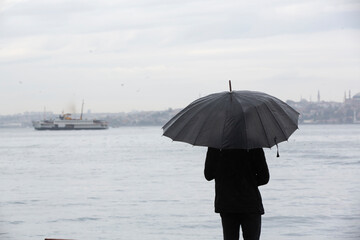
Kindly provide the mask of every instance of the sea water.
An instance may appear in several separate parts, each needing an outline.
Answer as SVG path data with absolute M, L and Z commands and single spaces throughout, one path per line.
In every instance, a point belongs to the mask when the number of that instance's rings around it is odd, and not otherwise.
M 222 239 L 222 229 L 219 215 L 214 213 L 214 182 L 207 182 L 203 175 L 203 171 L 206 148 L 192 146 L 184 143 L 174 142 L 163 136 L 161 127 L 124 127 L 99 131 L 36 131 L 32 129 L 0 129 L 0 239 L 19 240 L 37 240 L 47 238 L 62 238 L 83 240 L 112 239 L 136 240 L 141 239 L 157 240 L 164 239 L 190 239 L 197 240 Z M 262 239 L 273 240 L 301 240 L 360 239 L 360 125 L 302 125 L 291 137 L 289 141 L 279 144 L 280 158 L 276 158 L 276 148 L 264 149 L 271 174 L 270 182 L 260 188 L 266 213 L 263 217 L 262 228 Z

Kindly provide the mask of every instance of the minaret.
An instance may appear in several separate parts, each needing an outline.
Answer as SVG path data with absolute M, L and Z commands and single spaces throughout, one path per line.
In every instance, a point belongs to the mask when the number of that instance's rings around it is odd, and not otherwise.
M 344 93 L 344 104 L 346 101 L 346 90 Z
M 320 91 L 318 89 L 317 102 L 320 103 Z

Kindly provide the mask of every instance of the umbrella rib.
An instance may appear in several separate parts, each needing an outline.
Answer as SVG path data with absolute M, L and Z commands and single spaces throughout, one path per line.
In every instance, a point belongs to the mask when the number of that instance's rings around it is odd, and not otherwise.
M 185 108 L 178 113 L 165 124 L 162 128 L 166 131 L 166 129 L 179 119 L 185 114 L 190 111 L 195 107 L 196 107 L 211 96 L 213 95 L 210 95 L 197 100 L 191 103 L 190 105 L 193 105 L 189 108 L 188 108 L 189 106 Z
M 287 116 L 290 118 L 288 119 L 292 119 L 288 116 L 290 115 L 285 112 L 287 111 L 283 111 L 285 110 L 277 103 L 277 104 L 274 105 L 277 106 L 278 106 L 281 111 Z M 296 113 L 296 114 L 300 114 L 298 112 L 290 107 L 290 109 Z M 293 121 L 289 121 L 294 125 L 297 129 L 297 123 L 296 125 Z M 274 99 L 270 99 L 271 101 L 275 101 Z M 281 100 L 278 99 L 278 101 L 282 102 L 281 101 Z M 265 105 L 269 108 L 267 104 Z
M 248 136 L 247 128 L 247 124 L 245 114 L 245 112 L 243 108 L 242 104 L 240 104 L 241 110 L 243 114 L 244 118 L 245 132 L 245 138 L 244 138 L 246 142 L 245 146 L 246 146 L 247 149 L 249 149 L 248 142 L 248 138 L 247 134 Z
M 246 141 L 245 147 L 246 146 L 247 149 L 249 149 L 248 140 L 249 140 L 248 137 L 247 124 L 248 126 L 246 119 L 246 114 L 243 108 L 243 105 L 241 104 L 239 104 L 240 107 L 244 117 L 245 132 L 245 136 L 244 140 Z M 241 96 L 242 100 L 246 102 L 257 110 L 256 106 L 250 101 L 247 98 L 247 96 Z M 238 100 L 237 101 L 240 103 Z M 258 115 L 258 112 L 257 113 Z
M 269 147 L 272 145 L 270 144 L 267 132 L 265 128 L 261 117 L 258 110 L 258 107 L 255 106 L 255 107 L 257 114 L 258 115 L 261 122 L 261 124 L 264 134 L 265 132 L 267 142 Z
M 225 112 L 225 116 L 223 124 L 223 128 L 221 132 L 221 143 L 220 141 L 221 149 L 222 149 L 224 144 L 224 140 L 223 142 L 224 137 L 226 122 L 228 116 L 229 110 L 230 112 L 229 108 L 231 108 L 232 100 L 233 102 L 232 94 L 230 91 L 229 95 L 230 93 L 230 105 L 229 103 Z
M 196 144 L 197 140 L 200 135 L 200 134 L 205 126 L 207 125 L 206 123 L 213 120 L 214 119 L 212 119 L 209 117 L 208 117 L 199 130 L 197 135 L 194 141 L 194 144 Z M 215 106 L 216 104 L 217 106 L 216 101 L 217 100 L 219 99 L 215 99 L 214 101 L 209 101 L 209 102 L 202 110 L 206 109 L 204 108 L 211 104 L 213 104 L 213 102 L 215 102 Z M 218 104 L 220 105 L 219 102 Z
M 301 114 L 289 105 L 285 103 L 279 99 L 278 100 L 275 96 L 274 99 L 270 99 L 273 101 L 277 100 L 281 102 L 284 106 L 284 104 L 288 106 L 287 110 L 288 109 L 299 116 Z M 286 114 L 288 113 L 284 110 L 285 109 L 279 106 L 281 105 L 277 104 L 281 109 L 281 111 L 287 115 L 288 117 L 289 115 L 290 114 Z M 291 121 L 293 125 L 297 128 L 298 128 L 298 124 L 293 122 L 294 121 Z
M 178 136 L 187 125 L 186 123 L 178 132 L 174 137 L 173 139 L 176 139 Z M 205 105 L 204 103 L 204 106 L 202 106 L 200 111 L 201 111 L 213 102 L 213 100 L 208 101 Z M 197 116 L 195 115 L 193 116 L 188 120 L 190 121 L 195 117 Z M 195 143 L 197 138 L 199 137 L 197 136 L 194 142 Z M 188 109 L 186 112 L 189 111 Z M 195 145 L 192 143 L 191 143 L 191 144 Z
M 286 134 L 281 126 L 281 125 L 278 120 L 274 114 L 271 114 L 275 120 L 279 128 L 283 134 L 286 140 L 289 138 L 287 137 Z M 270 112 L 272 112 L 269 106 L 268 107 L 267 101 L 264 101 L 264 103 L 267 108 Z M 281 107 L 279 108 L 284 112 Z
M 257 106 L 250 101 L 249 101 L 245 98 L 242 100 L 249 102 L 247 103 L 256 109 L 257 116 L 258 115 L 261 122 L 262 127 L 263 131 L 264 132 L 266 136 L 266 140 L 268 144 L 269 148 L 271 145 L 269 141 L 268 136 L 268 135 L 265 128 L 262 120 L 259 113 L 258 108 Z M 245 120 L 245 124 L 246 126 L 246 122 Z M 247 136 L 246 139 L 247 141 Z

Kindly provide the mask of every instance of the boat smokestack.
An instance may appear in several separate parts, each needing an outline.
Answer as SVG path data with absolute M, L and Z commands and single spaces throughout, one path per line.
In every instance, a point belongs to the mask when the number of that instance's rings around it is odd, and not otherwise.
M 81 111 L 80 120 L 82 120 L 83 111 L 84 101 L 83 99 Z

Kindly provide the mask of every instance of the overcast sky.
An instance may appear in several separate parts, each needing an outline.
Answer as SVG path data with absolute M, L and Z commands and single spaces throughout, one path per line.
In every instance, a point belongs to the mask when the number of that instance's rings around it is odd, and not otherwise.
M 301 98 L 316 100 L 319 89 L 322 101 L 343 101 L 345 91 L 351 90 L 353 95 L 360 91 L 360 1 L 341 0 L 269 0 L 265 1 L 233 0 L 216 1 L 212 0 L 53 0 L 0 0 L 0 115 L 19 113 L 27 111 L 43 111 L 44 107 L 48 110 L 57 113 L 68 111 L 75 106 L 79 113 L 82 100 L 85 99 L 85 110 L 90 109 L 94 112 L 126 112 L 136 110 L 161 110 L 184 107 L 197 98 L 215 92 L 228 91 L 228 79 L 232 80 L 233 90 L 253 90 L 262 91 L 284 100 L 292 99 L 297 101 Z

